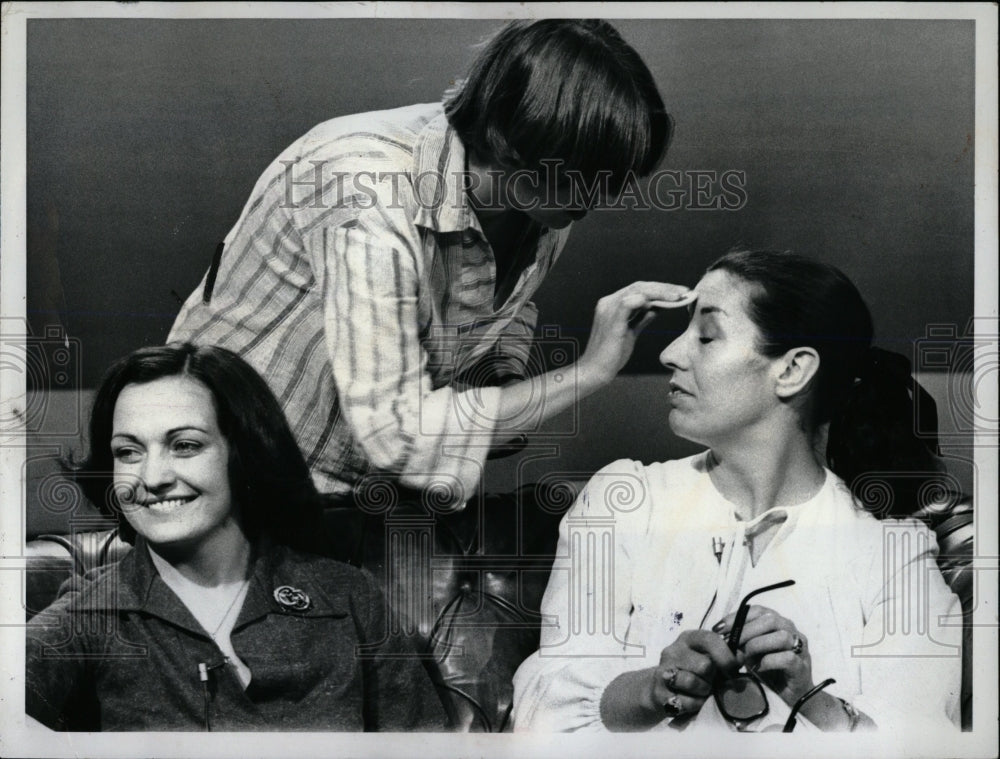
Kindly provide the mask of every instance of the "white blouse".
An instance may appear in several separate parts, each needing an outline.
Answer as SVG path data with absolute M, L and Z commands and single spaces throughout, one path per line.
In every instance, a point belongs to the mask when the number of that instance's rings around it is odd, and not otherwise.
M 748 523 L 735 518 L 735 507 L 714 488 L 703 453 L 686 459 L 649 465 L 623 459 L 596 473 L 561 522 L 558 550 L 541 608 L 543 619 L 540 649 L 521 665 L 514 677 L 514 729 L 521 731 L 606 730 L 598 711 L 604 688 L 621 673 L 658 665 L 661 651 L 685 629 L 708 629 L 737 608 L 743 596 L 756 588 L 790 579 L 797 584 L 758 595 L 751 603 L 768 607 L 792 621 L 808 641 L 814 682 L 835 677 L 826 692 L 844 699 L 873 719 L 881 732 L 958 727 L 961 674 L 961 607 L 938 571 L 935 534 L 915 520 L 878 520 L 855 506 L 848 487 L 828 469 L 825 484 L 809 501 L 789 508 L 772 509 Z M 710 698 L 684 731 L 731 729 Z M 757 731 L 784 723 L 790 708 L 775 694 L 767 690 L 770 712 L 748 728 Z M 755 564 L 751 560 L 746 535 L 780 525 Z M 817 729 L 800 715 L 798 730 Z M 671 730 L 672 720 L 663 720 L 653 730 Z

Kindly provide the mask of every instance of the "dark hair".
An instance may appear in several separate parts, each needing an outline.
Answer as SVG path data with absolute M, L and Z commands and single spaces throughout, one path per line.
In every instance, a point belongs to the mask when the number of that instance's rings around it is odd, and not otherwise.
M 864 476 L 875 472 L 893 492 L 887 504 L 884 498 L 871 511 L 881 517 L 913 513 L 929 496 L 928 486 L 940 470 L 935 456 L 936 442 L 922 439 L 915 434 L 916 395 L 921 394 L 921 410 L 936 413 L 929 395 L 912 379 L 909 360 L 900 355 L 872 347 L 873 329 L 871 313 L 857 288 L 838 268 L 789 252 L 735 250 L 715 261 L 707 271 L 723 270 L 751 284 L 748 313 L 761 334 L 757 350 L 767 357 L 778 357 L 794 347 L 807 346 L 816 350 L 820 358 L 819 368 L 806 391 L 803 424 L 813 432 L 824 422 L 830 422 L 826 454 L 829 467 L 845 481 L 864 506 L 869 504 L 861 491 L 872 482 Z
M 603 172 L 610 172 L 609 189 L 618 193 L 630 174 L 647 175 L 659 162 L 672 136 L 672 123 L 650 72 L 638 54 L 609 23 L 600 20 L 550 19 L 534 22 L 518 20 L 507 25 L 491 39 L 472 64 L 467 78 L 445 95 L 445 114 L 462 141 L 487 163 L 506 169 L 540 169 L 542 159 L 560 160 L 566 169 L 578 171 L 590 183 Z
M 233 497 L 240 507 L 244 529 L 251 540 L 264 532 L 274 541 L 316 552 L 322 548 L 323 529 L 318 494 L 312 482 L 308 468 L 278 402 L 263 379 L 239 356 L 221 347 L 174 343 L 164 346 L 142 348 L 117 361 L 107 371 L 98 390 L 90 416 L 88 456 L 80 463 L 67 465 L 87 497 L 104 513 L 116 517 L 122 538 L 133 543 L 136 534 L 123 515 L 114 492 L 111 446 L 113 415 L 119 395 L 126 386 L 174 376 L 186 376 L 203 384 L 211 392 L 220 431 L 229 444 L 228 476 Z

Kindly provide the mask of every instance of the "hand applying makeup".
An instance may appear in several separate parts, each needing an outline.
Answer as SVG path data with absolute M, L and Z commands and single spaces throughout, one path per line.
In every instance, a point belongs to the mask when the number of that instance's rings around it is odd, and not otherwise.
M 687 306 L 696 296 L 687 286 L 655 282 L 635 282 L 599 300 L 596 307 L 591 333 L 586 349 L 579 362 L 579 367 L 585 382 L 591 376 L 599 385 L 609 383 L 625 365 L 632 353 L 638 334 L 656 317 L 656 309 Z

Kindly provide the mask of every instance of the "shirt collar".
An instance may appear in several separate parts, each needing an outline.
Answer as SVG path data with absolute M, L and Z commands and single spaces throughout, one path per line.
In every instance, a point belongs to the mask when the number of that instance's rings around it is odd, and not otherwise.
M 749 521 L 741 522 L 734 512 L 733 517 L 742 528 L 743 540 L 752 540 L 773 526 L 778 525 L 779 529 L 770 542 L 769 548 L 776 546 L 796 530 L 798 526 L 815 521 L 817 513 L 822 510 L 829 499 L 827 495 L 830 488 L 835 484 L 836 478 L 828 469 L 824 469 L 825 479 L 818 491 L 806 501 L 790 507 L 780 506 L 771 508 Z
M 755 517 L 753 520 L 744 523 L 744 536 L 750 540 L 771 527 L 771 526 L 785 523 L 790 517 L 791 509 L 784 507 L 775 507 Z
M 417 207 L 413 223 L 436 232 L 457 232 L 470 228 L 482 233 L 478 221 L 469 204 L 464 187 L 463 178 L 467 172 L 465 147 L 443 113 L 427 123 L 418 136 L 414 150 L 412 179 Z M 437 177 L 437 182 L 420 177 Z

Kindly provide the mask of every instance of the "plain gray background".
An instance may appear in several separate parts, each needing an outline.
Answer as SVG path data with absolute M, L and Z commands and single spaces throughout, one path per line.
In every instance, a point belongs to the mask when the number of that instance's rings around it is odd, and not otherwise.
M 972 315 L 973 229 L 974 22 L 965 21 L 797 20 L 622 20 L 614 23 L 645 59 L 678 126 L 664 169 L 746 172 L 747 205 L 738 211 L 597 211 L 576 225 L 562 258 L 539 294 L 540 323 L 561 325 L 560 336 L 585 343 L 596 299 L 638 278 L 694 284 L 708 262 L 735 244 L 796 250 L 833 262 L 853 278 L 873 308 L 880 345 L 907 353 L 931 322 L 964 326 Z M 464 71 L 476 44 L 501 22 L 442 20 L 269 20 L 29 19 L 27 36 L 28 314 L 35 335 L 58 323 L 80 342 L 82 387 L 93 387 L 110 361 L 140 346 L 164 341 L 177 310 L 207 269 L 216 245 L 235 222 L 257 177 L 282 149 L 316 123 L 338 115 L 434 100 Z M 682 314 L 659 317 L 641 339 L 627 373 L 659 373 L 657 354 L 685 322 Z

